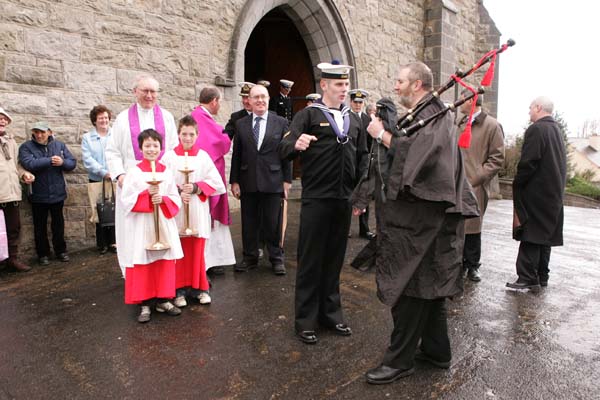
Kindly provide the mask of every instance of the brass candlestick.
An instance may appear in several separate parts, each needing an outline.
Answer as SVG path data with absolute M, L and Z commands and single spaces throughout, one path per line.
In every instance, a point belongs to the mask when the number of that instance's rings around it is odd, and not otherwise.
M 198 232 L 190 226 L 189 221 L 189 203 L 183 203 L 184 211 L 184 227 L 180 230 L 179 235 L 184 237 L 187 236 L 191 236 L 197 234 Z M 185 168 L 177 171 L 181 172 L 185 177 L 185 184 L 189 184 L 189 176 L 194 170 L 188 168 L 188 167 L 186 162 Z
M 146 245 L 146 250 L 153 251 L 158 251 L 170 249 L 170 245 L 167 243 L 161 242 L 160 237 L 160 232 L 159 209 L 159 204 L 153 204 L 154 208 L 153 212 L 154 216 L 155 241 L 155 242 L 147 246 Z M 157 179 L 155 175 L 154 168 L 153 169 L 152 180 L 145 183 L 156 186 L 159 185 L 162 181 Z

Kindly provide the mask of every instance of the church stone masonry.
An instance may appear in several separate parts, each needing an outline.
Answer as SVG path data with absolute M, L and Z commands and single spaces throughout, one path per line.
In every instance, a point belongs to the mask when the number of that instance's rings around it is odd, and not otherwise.
M 131 86 L 134 76 L 143 72 L 154 74 L 161 84 L 160 103 L 178 118 L 195 107 L 199 89 L 209 84 L 219 87 L 223 95 L 223 104 L 217 120 L 224 125 L 230 113 L 240 108 L 236 82 L 245 80 L 245 49 L 256 25 L 269 13 L 276 9 L 298 32 L 306 49 L 314 80 L 318 82 L 316 63 L 335 59 L 356 66 L 351 77 L 353 85 L 369 90 L 375 97 L 392 96 L 397 65 L 417 59 L 426 62 L 434 72 L 436 85 L 442 83 L 459 67 L 467 69 L 486 51 L 499 45 L 500 34 L 480 0 L 203 0 L 0 0 L 0 103 L 14 118 L 9 130 L 20 143 L 29 138 L 29 127 L 38 120 L 47 120 L 59 139 L 67 144 L 78 159 L 78 168 L 72 173 L 66 174 L 69 196 L 65 206 L 66 238 L 70 251 L 93 246 L 94 226 L 88 222 L 87 176 L 81 161 L 80 143 L 82 136 L 91 126 L 87 115 L 94 105 L 105 104 L 116 114 L 132 103 Z M 22 204 L 22 249 L 24 254 L 33 253 L 33 228 L 29 204 Z M 484 107 L 496 115 L 498 72 L 492 88 L 486 93 Z M 447 100 L 452 100 L 455 93 L 447 93 Z

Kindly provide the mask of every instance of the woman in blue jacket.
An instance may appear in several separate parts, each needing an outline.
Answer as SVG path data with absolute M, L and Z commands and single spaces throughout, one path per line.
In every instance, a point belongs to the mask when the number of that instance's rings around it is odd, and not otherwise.
M 32 139 L 22 144 L 19 149 L 19 160 L 22 166 L 36 176 L 29 199 L 32 205 L 35 243 L 38 260 L 41 265 L 48 265 L 50 252 L 47 234 L 47 224 L 48 212 L 51 216 L 52 241 L 54 253 L 57 259 L 63 262 L 69 262 L 69 257 L 66 251 L 66 243 L 64 239 L 64 228 L 63 205 L 67 196 L 66 187 L 63 171 L 72 171 L 76 166 L 76 160 L 68 149 L 65 144 L 55 139 L 51 134 L 47 123 L 39 122 L 32 127 Z
M 99 105 L 92 108 L 90 113 L 90 117 L 93 127 L 90 131 L 83 136 L 81 147 L 83 164 L 88 172 L 88 176 L 89 182 L 103 182 L 107 179 L 109 186 L 111 177 L 107 166 L 105 155 L 106 142 L 111 135 L 111 130 L 109 126 L 111 118 L 111 112 L 105 105 Z M 107 253 L 109 247 L 114 253 L 116 251 L 114 226 L 107 226 L 103 227 L 98 223 L 96 223 L 96 244 L 101 254 Z

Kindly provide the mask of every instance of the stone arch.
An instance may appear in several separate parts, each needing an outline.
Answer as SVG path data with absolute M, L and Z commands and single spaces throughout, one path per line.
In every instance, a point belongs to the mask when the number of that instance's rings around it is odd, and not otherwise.
M 336 59 L 354 66 L 355 64 L 354 56 L 349 36 L 341 17 L 332 0 L 248 0 L 242 9 L 234 30 L 230 50 L 227 77 L 236 83 L 244 79 L 244 54 L 246 45 L 254 28 L 265 15 L 272 10 L 279 7 L 293 22 L 300 33 L 306 45 L 313 68 L 315 81 L 319 80 L 318 71 L 315 66 L 320 62 Z M 351 82 L 358 84 L 354 68 L 351 73 Z

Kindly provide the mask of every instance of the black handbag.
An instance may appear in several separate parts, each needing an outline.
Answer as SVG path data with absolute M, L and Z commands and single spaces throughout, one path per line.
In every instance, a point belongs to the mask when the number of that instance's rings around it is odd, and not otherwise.
M 111 181 L 104 178 L 102 188 L 102 196 L 101 201 L 97 202 L 96 206 L 99 224 L 102 227 L 115 226 L 115 196 L 113 186 Z M 108 182 L 110 187 L 111 192 L 110 197 L 106 198 L 106 182 Z

